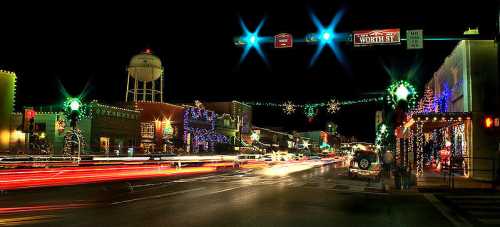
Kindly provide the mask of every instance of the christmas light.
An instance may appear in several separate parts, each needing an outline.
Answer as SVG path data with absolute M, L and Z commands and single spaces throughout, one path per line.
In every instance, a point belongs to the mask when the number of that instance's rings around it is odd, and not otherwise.
M 216 114 L 212 111 L 207 110 L 203 109 L 199 109 L 194 107 L 186 107 L 184 111 L 184 120 L 183 124 L 184 128 L 184 140 L 186 144 L 191 141 L 188 141 L 188 134 L 190 134 L 192 143 L 191 144 L 196 146 L 199 143 L 205 147 L 207 150 L 210 145 L 212 150 L 215 143 L 228 143 L 229 141 L 227 137 L 215 132 L 215 123 L 217 118 Z M 210 126 L 208 128 L 204 128 L 192 127 L 192 122 L 194 121 L 198 123 L 203 122 Z
M 316 116 L 317 112 L 317 106 L 320 106 L 317 104 L 308 104 L 304 105 L 304 112 L 306 116 L 306 117 L 310 118 L 314 118 Z
M 309 149 L 309 141 L 304 140 L 302 146 L 303 144 L 304 149 Z
M 295 107 L 291 101 L 288 101 L 283 104 L 283 110 L 285 114 L 290 115 L 294 113 L 295 111 Z
M 423 140 L 424 136 L 423 131 L 423 123 L 419 122 L 416 126 L 416 136 L 417 156 L 417 176 L 422 176 L 423 174 L 423 164 L 424 166 L 423 159 L 423 147 L 424 145 Z
M 265 107 L 277 108 L 281 108 L 285 114 L 289 115 L 295 112 L 296 108 L 303 108 L 305 113 L 307 117 L 311 118 L 315 117 L 317 113 L 317 109 L 321 107 L 326 107 L 326 111 L 330 113 L 334 113 L 339 110 L 341 105 L 346 106 L 351 105 L 373 103 L 382 102 L 384 99 L 384 97 L 375 97 L 373 98 L 367 98 L 355 100 L 338 101 L 335 99 L 331 99 L 326 102 L 313 103 L 299 104 L 294 104 L 290 101 L 282 103 L 264 102 L 245 102 L 244 104 L 252 106 Z
M 70 105 L 71 110 L 75 111 L 79 110 L 80 106 L 80 102 L 79 99 L 74 99 L 70 102 L 69 106 Z
M 397 88 L 395 93 L 398 101 L 403 100 L 407 100 L 408 94 L 409 96 L 409 92 L 408 90 L 405 86 L 401 84 L 398 88 Z
M 91 118 L 92 116 L 91 106 L 88 105 L 81 102 L 80 98 L 78 98 L 68 97 L 64 103 L 63 104 L 63 109 L 65 117 L 68 120 L 72 119 L 71 118 L 72 113 L 76 113 L 77 120 L 80 120 L 86 118 Z
M 344 33 L 338 33 L 335 31 L 338 24 L 340 20 L 344 14 L 344 9 L 340 9 L 334 17 L 328 26 L 324 26 L 316 15 L 312 11 L 310 14 L 312 20 L 318 32 L 305 40 L 319 40 L 317 49 L 310 61 L 310 66 L 312 66 L 315 62 L 321 53 L 324 47 L 327 46 L 332 50 L 336 57 L 339 62 L 344 66 L 346 65 L 346 60 L 344 55 L 341 51 L 339 46 L 338 46 L 337 42 L 342 41 L 346 39 L 348 35 Z
M 243 36 L 239 37 L 236 43 L 239 45 L 244 46 L 244 49 L 240 59 L 240 63 L 242 63 L 245 59 L 251 49 L 255 49 L 256 51 L 266 64 L 267 64 L 267 59 L 260 46 L 261 41 L 262 42 L 267 41 L 271 38 L 265 37 L 261 37 L 260 38 L 259 33 L 264 24 L 265 20 L 265 19 L 261 20 L 261 21 L 257 27 L 254 32 L 250 32 L 250 31 L 245 24 L 241 18 L 240 19 L 240 24 L 242 28 L 243 32 Z
M 340 104 L 337 100 L 333 99 L 331 99 L 327 104 L 327 109 L 328 113 L 332 114 L 337 112 L 340 108 Z
M 400 101 L 406 101 L 408 106 L 408 108 L 412 108 L 416 105 L 417 95 L 416 90 L 411 84 L 406 81 L 401 80 L 399 81 L 394 81 L 387 89 L 388 96 L 388 100 L 389 104 L 391 104 L 393 108 L 396 108 Z

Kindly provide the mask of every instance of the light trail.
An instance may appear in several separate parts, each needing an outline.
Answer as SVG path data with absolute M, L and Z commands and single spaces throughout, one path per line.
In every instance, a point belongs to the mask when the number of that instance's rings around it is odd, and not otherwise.
M 217 167 L 204 166 L 198 167 L 191 167 L 173 168 L 169 166 L 157 165 L 143 165 L 141 166 L 136 165 L 132 166 L 111 166 L 62 168 L 42 170 L 38 169 L 10 170 L 0 171 L 0 190 L 10 190 L 31 188 L 74 185 L 83 184 L 108 182 L 113 181 L 142 179 L 160 177 L 184 175 L 209 173 L 217 171 Z
M 18 207 L 0 207 L 0 214 L 9 214 L 18 213 L 29 212 L 44 211 L 48 211 L 77 208 L 87 207 L 93 205 L 91 204 L 69 203 L 71 204 L 66 204 L 46 205 L 37 205 Z

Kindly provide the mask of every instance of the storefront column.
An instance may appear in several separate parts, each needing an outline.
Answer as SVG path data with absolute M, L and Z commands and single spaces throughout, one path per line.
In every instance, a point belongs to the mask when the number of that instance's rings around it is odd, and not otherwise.
M 423 145 L 424 147 L 423 138 L 424 137 L 423 130 L 423 123 L 419 122 L 416 125 L 416 131 L 415 133 L 417 158 L 416 163 L 417 161 L 417 176 L 422 176 L 423 174 L 423 165 L 424 167 L 423 158 Z

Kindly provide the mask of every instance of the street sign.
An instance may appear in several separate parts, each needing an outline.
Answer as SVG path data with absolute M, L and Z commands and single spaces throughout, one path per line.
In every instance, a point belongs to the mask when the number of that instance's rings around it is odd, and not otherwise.
M 274 47 L 277 48 L 291 48 L 293 45 L 293 39 L 291 34 L 286 33 L 282 33 L 274 36 Z
M 407 30 L 406 33 L 406 37 L 407 49 L 423 49 L 423 30 Z
M 354 31 L 353 38 L 354 46 L 358 47 L 359 46 L 378 45 L 383 44 L 381 45 L 390 44 L 400 44 L 400 28 L 394 29 L 388 29 L 374 30 Z

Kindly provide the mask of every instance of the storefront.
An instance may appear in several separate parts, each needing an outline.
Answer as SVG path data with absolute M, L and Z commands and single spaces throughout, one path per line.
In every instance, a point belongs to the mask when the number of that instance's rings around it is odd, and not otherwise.
M 405 122 L 396 132 L 398 139 L 396 146 L 397 153 L 396 159 L 399 164 L 411 169 L 418 176 L 424 176 L 426 171 L 439 173 L 442 169 L 452 170 L 453 176 L 461 176 L 471 179 L 489 181 L 494 180 L 498 165 L 495 165 L 500 142 L 500 130 L 488 129 L 485 125 L 486 116 L 500 116 L 500 100 L 497 64 L 497 54 L 495 44 L 492 40 L 469 40 L 460 42 L 425 86 L 424 93 L 417 106 L 407 113 Z M 500 125 L 491 127 L 500 129 Z
M 470 169 L 472 165 L 471 161 L 472 125 L 471 115 L 467 113 L 428 113 L 426 114 L 414 114 L 404 127 L 403 154 L 397 158 L 404 166 L 408 166 L 416 172 L 417 176 L 422 176 L 425 171 L 430 171 L 439 172 L 446 168 L 454 168 L 454 173 L 468 177 Z

